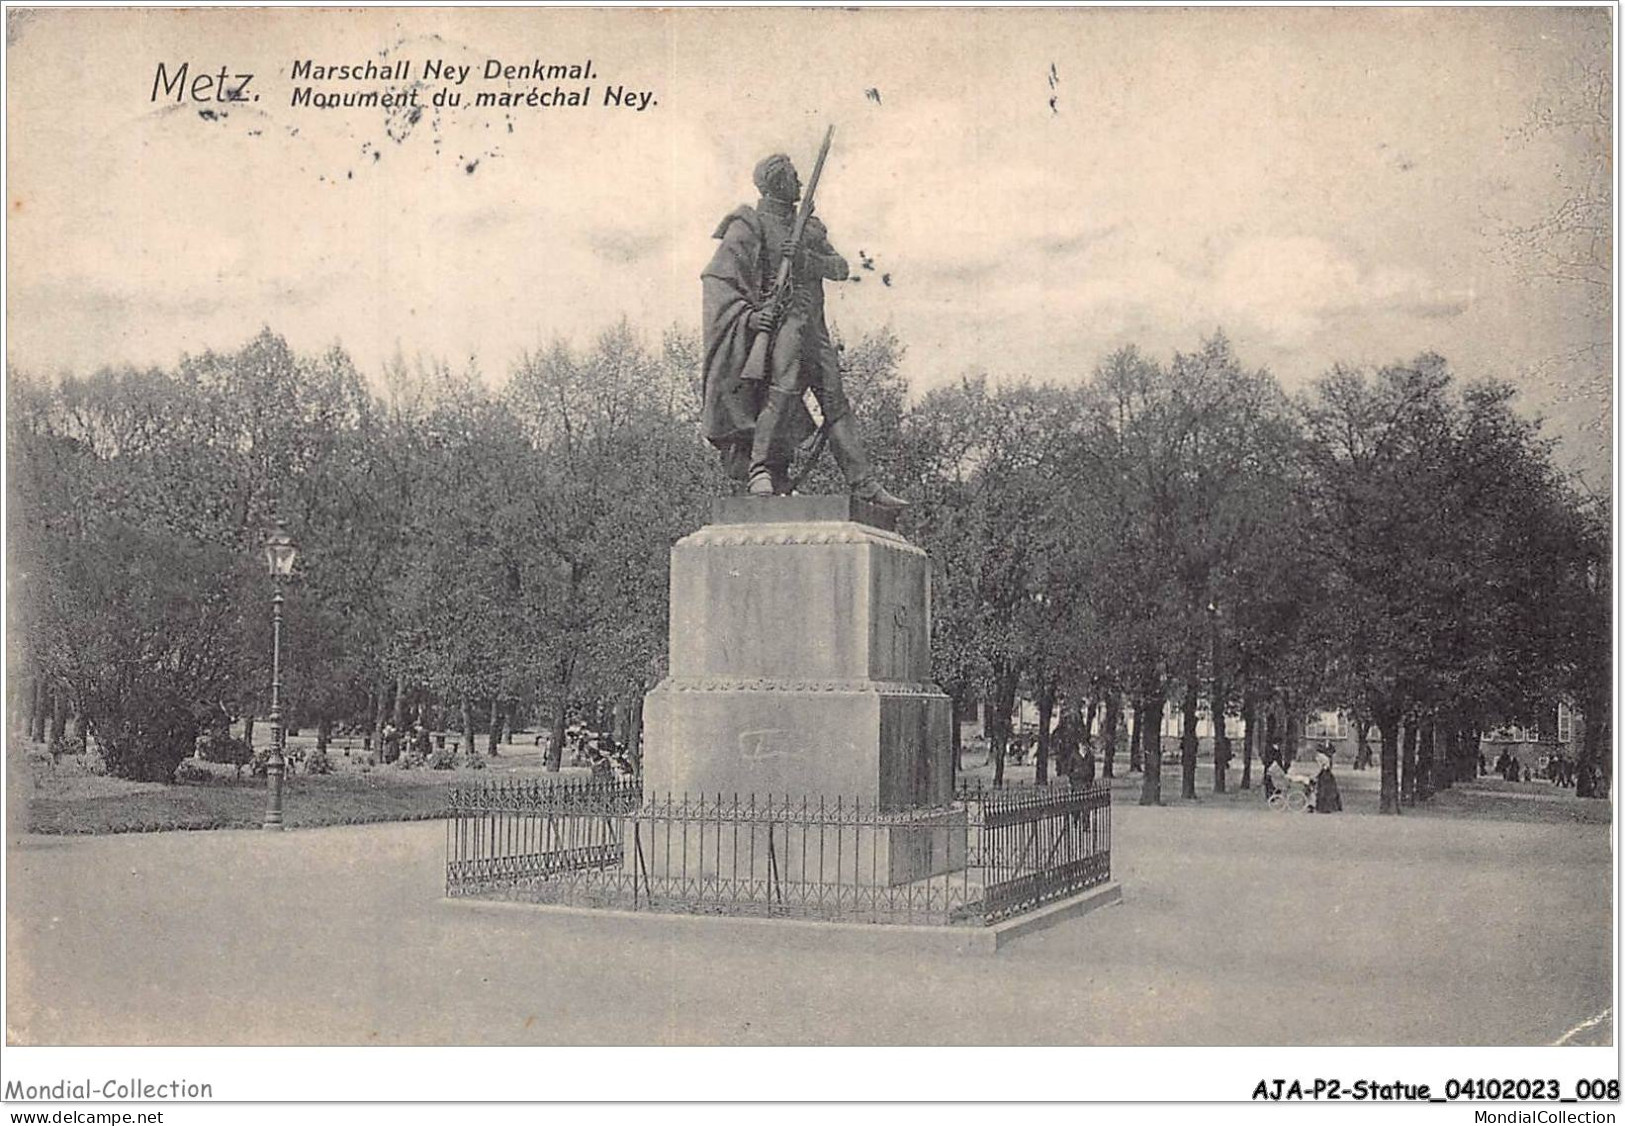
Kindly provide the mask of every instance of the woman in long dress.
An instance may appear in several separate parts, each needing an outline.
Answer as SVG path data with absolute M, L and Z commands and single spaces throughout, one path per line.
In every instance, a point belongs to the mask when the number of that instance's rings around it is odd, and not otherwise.
M 1315 811 L 1321 813 L 1340 812 L 1342 808 L 1339 788 L 1332 771 L 1330 754 L 1323 750 L 1315 755 L 1320 768 L 1315 781 Z

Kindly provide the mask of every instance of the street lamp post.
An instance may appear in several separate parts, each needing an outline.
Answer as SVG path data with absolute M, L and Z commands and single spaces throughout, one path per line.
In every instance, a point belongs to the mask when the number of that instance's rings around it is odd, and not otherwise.
M 283 785 L 285 770 L 285 735 L 280 696 L 281 628 L 284 599 L 282 583 L 291 574 L 298 547 L 286 530 L 284 522 L 279 518 L 274 529 L 267 538 L 265 552 L 268 571 L 273 581 L 273 657 L 270 718 L 273 738 L 272 748 L 267 761 L 268 805 L 263 825 L 264 830 L 283 831 Z

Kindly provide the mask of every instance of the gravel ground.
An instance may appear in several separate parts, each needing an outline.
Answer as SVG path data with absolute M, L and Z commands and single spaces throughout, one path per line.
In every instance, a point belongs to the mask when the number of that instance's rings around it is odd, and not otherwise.
M 1359 784 L 1343 787 L 1355 812 L 1331 817 L 1272 815 L 1250 797 L 1142 810 L 1120 793 L 1114 815 L 1114 868 L 1126 902 L 1022 939 L 994 956 L 864 952 L 799 931 L 672 928 L 648 922 L 476 908 L 443 900 L 444 826 L 435 822 L 314 829 L 277 835 L 245 831 L 19 839 L 9 853 L 7 1038 L 19 1044 L 1098 1044 L 1129 1045 L 1548 1044 L 1606 1009 L 1612 997 L 1609 825 L 1503 816 L 1365 816 Z M 1611 1018 L 1586 1028 L 1581 1043 L 1611 1043 Z

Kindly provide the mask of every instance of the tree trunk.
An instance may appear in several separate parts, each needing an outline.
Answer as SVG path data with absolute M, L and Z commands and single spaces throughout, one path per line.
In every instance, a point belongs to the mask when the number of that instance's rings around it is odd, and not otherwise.
M 1250 790 L 1252 783 L 1252 771 L 1256 738 L 1256 716 L 1257 706 L 1256 699 L 1249 693 L 1245 698 L 1243 704 L 1243 773 L 1240 784 L 1241 790 Z
M 950 779 L 956 779 L 961 768 L 962 744 L 961 717 L 963 713 L 962 689 L 949 694 L 950 710 Z
M 387 679 L 381 679 L 376 692 L 375 707 L 371 720 L 371 725 L 369 733 L 373 738 L 373 743 L 375 747 L 380 745 L 380 736 L 388 715 L 389 697 L 389 684 Z
M 641 775 L 643 740 L 644 695 L 640 692 L 632 702 L 629 726 L 627 752 L 635 773 Z
M 1223 655 L 1215 616 L 1211 640 L 1209 701 L 1213 727 L 1214 790 L 1216 794 L 1226 793 L 1227 773 L 1231 751 L 1226 725 L 1227 688 L 1225 684 L 1222 663 Z
M 1140 724 L 1142 715 L 1137 697 L 1131 700 L 1129 709 L 1130 721 L 1129 742 L 1130 774 L 1143 771 L 1143 741 Z
M 503 735 L 504 715 L 500 697 L 494 695 L 491 701 L 489 712 L 489 718 L 488 757 L 498 757 Z
M 1458 721 L 1458 729 L 1456 734 L 1458 749 L 1464 763 L 1471 767 L 1465 777 L 1475 778 L 1479 777 L 1480 748 L 1476 733 L 1465 719 Z
M 1114 687 L 1108 690 L 1105 706 L 1104 729 L 1102 734 L 1103 752 L 1103 779 L 1110 779 L 1114 777 L 1114 763 L 1117 750 L 1117 741 L 1121 718 L 1121 695 Z
M 1055 702 L 1056 690 L 1052 684 L 1044 687 L 1040 692 L 1038 701 L 1039 727 L 1035 766 L 1035 783 L 1039 785 L 1047 784 L 1050 748 L 1050 724 Z
M 29 677 L 26 692 L 26 699 L 24 721 L 22 731 L 25 739 L 31 741 L 36 723 L 36 718 L 40 709 L 40 697 L 42 685 L 42 679 L 37 671 Z
M 996 662 L 995 667 L 995 678 L 993 698 L 989 703 L 994 712 L 987 718 L 992 728 L 991 736 L 995 770 L 994 783 L 996 787 L 1003 785 L 1006 754 L 1011 733 L 1012 719 L 1018 682 L 1017 670 L 1009 667 L 1002 662 Z
M 1576 796 L 1584 798 L 1605 798 L 1609 792 L 1608 778 L 1605 769 L 1610 742 L 1611 716 L 1611 701 L 1604 694 L 1592 694 L 1583 704 L 1582 715 L 1584 726 L 1579 754 L 1576 763 Z
M 68 703 L 65 693 L 60 690 L 53 694 L 53 702 L 46 742 L 48 747 L 59 748 L 65 733 L 68 714 Z
M 1162 805 L 1160 779 L 1161 752 L 1160 717 L 1163 701 L 1161 685 L 1152 686 L 1148 681 L 1135 703 L 1136 726 L 1141 738 L 1141 760 L 1144 773 L 1140 801 L 1141 806 L 1157 806 Z
M 1401 811 L 1398 781 L 1398 768 L 1400 733 L 1399 717 L 1396 712 L 1376 717 L 1381 739 L 1380 764 L 1380 790 L 1379 813 L 1398 815 Z
M 1434 781 L 1435 759 L 1435 721 L 1431 714 L 1420 725 L 1415 793 L 1416 800 L 1423 803 L 1431 800 L 1435 787 Z
M 1451 713 L 1445 712 L 1445 725 L 1440 730 L 1440 742 L 1445 753 L 1445 777 L 1442 781 L 1446 791 L 1456 784 L 1456 778 L 1468 777 L 1461 774 L 1461 739 L 1456 738 L 1456 720 Z
M 1357 748 L 1354 765 L 1354 770 L 1364 770 L 1371 764 L 1372 756 L 1369 738 L 1370 719 L 1362 712 L 1356 711 L 1353 715 L 1353 721 L 1355 725 Z
M 396 677 L 392 717 L 393 726 L 404 735 L 406 728 L 406 693 L 403 673 L 398 673 Z
M 1162 735 L 1162 723 L 1165 701 L 1160 685 L 1157 693 L 1148 701 L 1146 721 L 1143 725 L 1142 767 L 1148 772 L 1152 773 L 1156 797 L 1155 804 L 1161 805 L 1161 767 L 1163 758 Z
M 46 736 L 47 718 L 50 707 L 50 692 L 42 676 L 36 679 L 34 698 L 34 706 L 30 723 L 29 738 L 32 743 L 45 743 Z
M 550 744 L 545 759 L 544 769 L 550 773 L 558 773 L 562 764 L 562 756 L 569 701 L 569 689 L 573 671 L 573 660 L 568 656 L 563 656 L 558 659 L 556 667 L 555 689 L 557 693 Z
M 331 719 L 325 713 L 317 719 L 316 754 L 325 754 L 330 740 L 331 728 Z
M 1279 719 L 1276 707 L 1270 703 L 1265 710 L 1265 740 L 1263 756 L 1263 769 L 1267 772 L 1270 760 L 1281 761 L 1280 739 L 1279 732 Z
M 1283 747 L 1283 766 L 1289 766 L 1299 757 L 1303 736 L 1303 727 L 1302 718 L 1294 704 L 1288 700 L 1286 706 L 1285 725 L 1285 735 Z
M 1004 771 L 1013 734 L 1012 713 L 1015 701 L 1014 678 L 999 672 L 995 678 L 992 695 L 985 713 L 985 724 L 988 728 L 990 743 L 990 753 L 994 759 L 996 785 L 1003 785 Z M 1011 690 L 1007 696 L 1005 689 L 1007 683 L 1011 683 Z
M 1199 746 L 1198 727 L 1199 688 L 1194 661 L 1187 675 L 1182 705 L 1181 746 L 1181 800 L 1196 801 L 1196 778 Z
M 1416 754 L 1419 735 L 1419 724 L 1415 717 L 1409 717 L 1404 724 L 1404 730 L 1400 780 L 1401 798 L 1404 805 L 1414 806 L 1416 798 Z

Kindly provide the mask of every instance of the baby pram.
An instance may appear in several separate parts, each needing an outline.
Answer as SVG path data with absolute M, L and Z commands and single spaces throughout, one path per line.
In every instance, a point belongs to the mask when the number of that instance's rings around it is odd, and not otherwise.
M 1269 774 L 1274 786 L 1268 800 L 1269 808 L 1277 812 L 1313 812 L 1315 799 L 1315 780 L 1319 770 L 1318 765 L 1312 760 L 1300 759 L 1284 770 L 1272 762 Z

